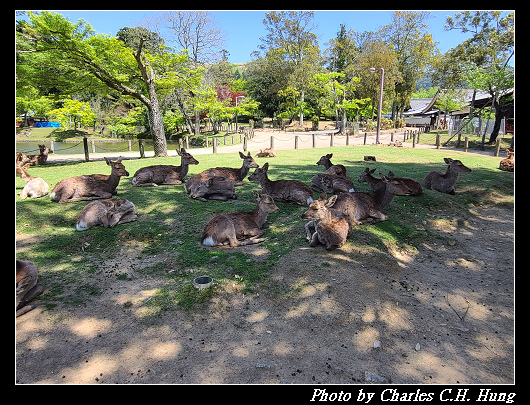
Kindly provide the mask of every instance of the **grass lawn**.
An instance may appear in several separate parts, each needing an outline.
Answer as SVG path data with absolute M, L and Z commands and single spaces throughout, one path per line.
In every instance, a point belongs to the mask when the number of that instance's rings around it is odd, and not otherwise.
M 120 256 L 129 248 L 144 261 L 138 273 L 148 278 L 163 283 L 149 303 L 151 313 L 191 307 L 208 298 L 229 283 L 249 292 L 272 287 L 270 270 L 295 246 L 306 245 L 304 222 L 300 217 L 306 208 L 285 203 L 277 203 L 281 212 L 269 215 L 265 227 L 267 240 L 258 246 L 268 253 L 257 257 L 248 249 L 205 249 L 199 243 L 204 225 L 217 213 L 254 209 L 253 190 L 260 188 L 257 183 L 245 181 L 244 185 L 236 189 L 238 199 L 227 202 L 203 202 L 189 199 L 182 185 L 141 188 L 132 187 L 130 179 L 138 168 L 154 164 L 180 164 L 180 158 L 164 158 L 123 161 L 131 177 L 123 178 L 117 190 L 119 195 L 132 201 L 138 210 L 138 221 L 108 229 L 98 227 L 82 232 L 75 231 L 76 218 L 87 202 L 57 204 L 46 197 L 21 201 L 16 194 L 16 233 L 25 246 L 17 257 L 34 262 L 40 268 L 39 278 L 48 290 L 38 299 L 50 309 L 58 305 L 79 305 L 102 294 L 102 285 L 93 280 L 102 270 L 101 264 Z M 376 146 L 279 151 L 277 159 L 256 159 L 261 166 L 268 160 L 270 179 L 296 179 L 309 183 L 312 176 L 323 169 L 316 164 L 321 155 L 333 152 L 333 163 L 346 165 L 349 177 L 358 185 L 357 191 L 368 191 L 368 186 L 357 181 L 359 175 L 366 166 L 386 174 L 390 169 L 397 175 L 421 180 L 431 170 L 445 171 L 444 156 L 462 160 L 473 171 L 460 176 L 454 196 L 426 190 L 419 197 L 397 197 L 384 211 L 389 217 L 388 221 L 356 228 L 347 243 L 359 248 L 387 252 L 396 249 L 414 250 L 426 240 L 445 238 L 423 227 L 427 222 L 465 218 L 473 208 L 482 205 L 512 206 L 514 197 L 514 174 L 498 170 L 500 158 L 468 153 Z M 29 169 L 30 175 L 42 177 L 51 188 L 62 179 L 80 174 L 110 173 L 110 169 L 103 161 L 48 165 Z M 211 167 L 221 166 L 240 167 L 242 159 L 235 154 L 198 155 L 199 165 L 191 166 L 189 176 Z M 210 275 L 216 282 L 215 287 L 198 293 L 192 286 L 192 279 L 201 275 Z M 363 155 L 376 155 L 377 162 L 363 162 Z M 24 182 L 16 178 L 16 193 L 21 192 Z M 127 275 L 115 275 L 124 279 Z

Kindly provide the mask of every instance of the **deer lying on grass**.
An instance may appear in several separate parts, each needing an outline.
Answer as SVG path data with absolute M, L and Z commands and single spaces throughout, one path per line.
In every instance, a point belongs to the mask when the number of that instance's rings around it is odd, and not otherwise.
M 381 178 L 377 178 L 372 175 L 376 170 L 375 168 L 371 170 L 369 168 L 365 168 L 365 169 L 360 175 L 358 181 L 362 183 L 365 182 L 371 187 L 373 191 L 381 187 L 385 187 L 385 184 Z M 393 172 L 389 171 L 387 177 L 391 180 L 397 180 L 403 182 L 411 191 L 411 193 L 406 195 L 412 196 L 416 196 L 422 194 L 423 189 L 420 183 L 414 179 L 401 177 L 395 177 Z
M 335 174 L 337 175 L 346 177 L 346 170 L 345 166 L 338 164 L 340 165 L 333 165 L 330 160 L 333 155 L 333 153 L 322 156 L 320 159 L 316 164 L 318 165 L 322 165 L 324 166 L 326 170 L 325 172 L 331 174 Z
M 187 193 L 191 194 L 195 194 L 198 187 L 209 179 L 215 176 L 221 176 L 230 180 L 234 186 L 239 186 L 244 184 L 243 181 L 251 168 L 258 168 L 259 166 L 254 160 L 249 151 L 247 155 L 245 155 L 241 152 L 238 154 L 243 161 L 241 169 L 236 168 L 220 167 L 208 169 L 191 177 L 186 183 L 185 188 Z
M 353 182 L 351 180 L 344 176 L 334 174 L 330 174 L 326 172 L 317 174 L 312 177 L 311 182 L 311 187 L 314 191 L 327 193 L 332 194 L 343 192 L 353 192 L 355 191 Z M 329 170 L 333 170 L 333 166 L 329 169 Z
M 189 194 L 191 198 L 198 199 L 202 201 L 217 200 L 225 201 L 229 199 L 236 199 L 237 197 L 235 193 L 234 183 L 228 178 L 221 176 L 213 176 L 198 186 L 193 188 L 195 190 Z
M 116 193 L 116 189 L 122 176 L 130 176 L 121 162 L 123 158 L 121 156 L 116 162 L 104 157 L 107 165 L 111 166 L 112 171 L 110 175 L 106 175 L 98 174 L 77 176 L 64 179 L 55 185 L 50 195 L 51 201 L 62 203 L 76 201 L 102 199 L 109 198 Z
M 49 186 L 42 178 L 30 176 L 27 172 L 28 164 L 16 168 L 16 175 L 22 177 L 20 178 L 27 183 L 19 194 L 20 198 L 24 199 L 28 197 L 33 198 L 38 198 L 47 195 L 49 191 Z
M 501 160 L 499 165 L 499 169 L 504 171 L 513 172 L 514 172 L 515 161 L 515 157 L 514 156 L 515 152 L 511 152 L 508 148 L 507 150 L 506 148 L 507 158 Z
M 390 204 L 395 195 L 409 195 L 411 191 L 403 182 L 395 179 L 390 179 L 384 175 L 380 174 L 383 184 L 377 188 L 373 194 L 361 192 L 347 193 L 342 193 L 338 195 L 333 208 L 343 214 L 348 222 L 351 226 L 380 221 L 389 219 L 381 210 Z
M 326 200 L 323 193 L 324 199 L 314 201 L 309 205 L 309 209 L 302 215 L 302 219 L 312 219 L 305 226 L 307 239 L 310 241 L 310 246 L 315 247 L 319 242 L 326 246 L 327 250 L 343 247 L 349 232 L 350 227 L 344 216 L 331 208 L 337 200 L 337 196 L 335 195 Z
M 34 264 L 28 261 L 16 260 L 16 315 L 17 317 L 35 308 L 35 305 L 26 305 L 32 300 L 39 295 L 43 293 L 44 289 L 41 285 L 37 284 L 38 279 L 37 268 Z
M 181 166 L 167 165 L 155 165 L 144 167 L 136 171 L 132 179 L 133 186 L 147 186 L 170 185 L 177 185 L 182 184 L 185 177 L 187 175 L 190 164 L 195 165 L 200 163 L 189 153 L 183 148 L 181 150 L 177 150 L 177 154 L 181 157 Z
M 266 194 L 272 197 L 275 201 L 292 202 L 301 205 L 309 205 L 314 201 L 312 189 L 302 182 L 297 180 L 281 180 L 273 181 L 268 178 L 267 173 L 269 167 L 268 162 L 261 168 L 257 168 L 253 174 L 248 177 L 249 181 L 258 181 Z
M 428 189 L 430 189 L 444 193 L 455 195 L 455 184 L 458 178 L 459 173 L 466 173 L 472 171 L 459 160 L 454 160 L 450 158 L 444 158 L 445 163 L 448 164 L 446 173 L 442 173 L 437 171 L 432 171 L 427 174 L 422 183 L 422 185 Z
M 260 149 L 260 152 L 256 153 L 255 157 L 276 157 L 276 154 L 274 148 L 267 148 L 263 149 Z
M 123 198 L 113 198 L 115 199 L 110 199 L 94 201 L 86 205 L 80 213 L 76 225 L 76 230 L 81 231 L 86 230 L 92 227 L 100 225 L 104 227 L 109 228 L 116 226 L 116 225 L 134 221 L 137 219 L 137 212 L 133 203 Z
M 53 153 L 46 145 L 42 145 L 38 145 L 40 151 L 40 155 L 27 155 L 20 152 L 16 154 L 16 161 L 25 162 L 21 164 L 29 163 L 30 166 L 38 165 L 42 165 L 46 164 L 49 153 Z
M 254 190 L 254 195 L 257 201 L 257 206 L 252 212 L 237 212 L 217 215 L 205 226 L 201 240 L 204 246 L 218 246 L 227 244 L 231 247 L 241 246 L 258 243 L 266 239 L 260 238 L 264 232 L 262 229 L 264 223 L 269 213 L 278 212 L 279 208 L 275 205 L 274 200 L 268 195 L 264 193 L 260 194 Z

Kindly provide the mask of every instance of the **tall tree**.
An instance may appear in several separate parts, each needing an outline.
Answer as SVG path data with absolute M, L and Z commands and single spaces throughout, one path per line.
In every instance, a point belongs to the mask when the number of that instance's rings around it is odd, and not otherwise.
M 432 57 L 435 47 L 431 34 L 427 32 L 428 25 L 425 23 L 430 17 L 430 12 L 419 12 L 397 11 L 393 14 L 391 23 L 381 28 L 381 35 L 384 40 L 392 45 L 398 61 L 398 68 L 401 74 L 403 81 L 395 83 L 395 94 L 392 106 L 392 120 L 396 119 L 398 111 L 402 114 L 404 107 L 409 104 L 411 94 L 415 91 L 416 81 L 424 75 Z
M 44 11 L 39 14 L 29 13 L 30 23 L 21 28 L 19 34 L 25 37 L 29 42 L 31 46 L 18 48 L 16 52 L 40 55 L 39 62 L 49 66 L 53 66 L 72 76 L 77 74 L 87 85 L 91 84 L 90 79 L 95 78 L 107 86 L 123 94 L 137 99 L 147 107 L 152 121 L 151 130 L 153 136 L 155 156 L 167 156 L 167 145 L 156 90 L 156 72 L 151 65 L 155 60 L 144 50 L 144 43 L 149 39 L 141 36 L 138 40 L 138 46 L 136 50 L 131 50 L 120 40 L 103 35 L 96 35 L 90 25 L 82 20 L 72 23 L 60 14 Z M 31 58 L 26 58 L 25 63 L 32 64 Z M 38 81 L 37 75 L 33 78 Z
M 260 49 L 267 51 L 279 51 L 283 58 L 291 63 L 293 67 L 289 79 L 289 84 L 293 86 L 299 93 L 300 116 L 299 125 L 303 126 L 303 111 L 305 92 L 310 86 L 313 75 L 319 67 L 319 59 L 320 55 L 317 38 L 312 31 L 315 27 L 312 21 L 314 17 L 314 12 L 310 11 L 283 11 L 279 12 L 273 11 L 266 14 L 263 22 L 268 33 L 265 37 L 259 38 L 262 42 Z

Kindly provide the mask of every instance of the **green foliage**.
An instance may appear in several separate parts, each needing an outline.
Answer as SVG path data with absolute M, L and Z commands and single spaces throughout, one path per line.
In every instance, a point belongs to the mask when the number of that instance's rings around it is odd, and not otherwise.
M 94 124 L 95 118 L 95 114 L 91 109 L 89 102 L 82 102 L 78 100 L 66 99 L 60 101 L 64 106 L 50 111 L 46 114 L 53 118 L 61 124 L 61 126 L 70 129 L 76 129 L 78 125 L 85 126 L 90 126 Z

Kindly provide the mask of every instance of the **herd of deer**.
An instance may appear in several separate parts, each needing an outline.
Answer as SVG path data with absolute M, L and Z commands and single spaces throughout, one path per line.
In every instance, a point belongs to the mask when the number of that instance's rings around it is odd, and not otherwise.
M 455 194 L 454 186 L 460 173 L 471 172 L 461 161 L 445 158 L 447 169 L 445 173 L 433 171 L 427 174 L 422 183 L 409 178 L 397 177 L 391 172 L 386 175 L 379 173 L 379 177 L 373 176 L 375 169 L 366 168 L 360 175 L 357 181 L 368 183 L 373 193 L 356 192 L 354 184 L 347 176 L 345 166 L 331 164 L 332 154 L 323 155 L 316 165 L 324 165 L 325 171 L 314 175 L 310 186 L 298 180 L 270 180 L 268 176 L 269 162 L 260 167 L 249 154 L 238 153 L 243 162 L 241 168 L 215 167 L 194 175 L 185 182 L 185 191 L 193 198 L 203 201 L 236 199 L 235 186 L 242 185 L 251 168 L 255 170 L 247 180 L 259 182 L 262 192 L 253 191 L 258 204 L 253 211 L 242 211 L 217 215 L 205 225 L 201 240 L 203 246 L 218 246 L 227 245 L 233 247 L 263 242 L 263 226 L 269 213 L 279 212 L 276 201 L 293 203 L 308 207 L 301 217 L 310 221 L 305 224 L 306 235 L 312 248 L 321 242 L 328 250 L 342 247 L 352 229 L 356 225 L 373 223 L 389 219 L 381 210 L 389 205 L 395 196 L 414 196 L 422 193 L 422 186 L 442 193 Z M 121 177 L 129 175 L 120 158 L 115 161 L 105 158 L 106 163 L 111 167 L 111 175 L 96 174 L 76 176 L 64 179 L 57 183 L 50 194 L 51 200 L 59 203 L 96 200 L 86 205 L 79 214 L 75 229 L 82 231 L 95 226 L 111 227 L 136 220 L 137 212 L 133 203 L 123 198 L 111 198 L 115 193 Z M 183 184 L 190 165 L 200 164 L 191 154 L 182 149 L 176 151 L 181 158 L 181 166 L 154 165 L 141 168 L 133 176 L 132 185 L 138 187 Z M 34 156 L 16 155 L 16 173 L 27 183 L 20 195 L 21 199 L 28 197 L 36 198 L 48 194 L 48 186 L 43 179 L 29 176 L 26 169 L 31 165 L 46 163 Z M 37 275 L 32 263 L 17 260 L 17 310 L 21 308 L 32 298 L 42 292 L 36 285 Z M 312 192 L 320 192 L 320 199 L 315 200 Z M 276 156 L 268 152 L 261 156 Z M 327 199 L 327 193 L 334 195 Z

